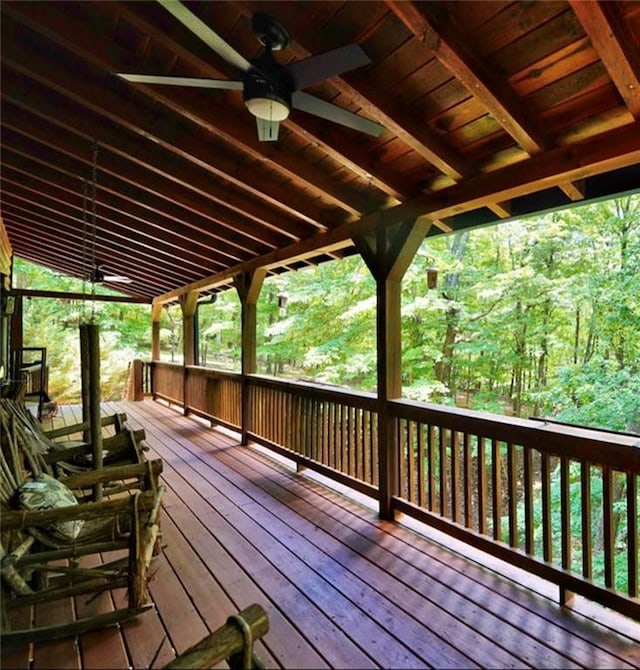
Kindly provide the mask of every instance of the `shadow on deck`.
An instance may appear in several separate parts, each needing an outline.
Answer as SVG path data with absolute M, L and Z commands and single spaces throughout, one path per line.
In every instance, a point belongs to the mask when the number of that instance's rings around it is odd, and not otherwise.
M 225 622 L 228 616 L 256 601 L 268 611 L 271 629 L 255 650 L 268 667 L 302 668 L 545 667 L 640 667 L 640 631 L 637 623 L 578 598 L 576 609 L 566 610 L 555 604 L 556 588 L 416 523 L 380 522 L 372 505 L 325 484 L 315 474 L 295 473 L 295 468 L 260 449 L 239 447 L 236 435 L 182 415 L 158 402 L 105 403 L 105 412 L 126 412 L 132 427 L 144 427 L 151 452 L 165 461 L 163 478 L 167 486 L 162 523 L 165 552 L 158 562 L 149 588 L 157 609 L 124 626 L 4 654 L 2 668 L 135 668 L 160 667 Z M 34 613 L 40 622 L 65 620 L 88 604 L 69 602 L 67 607 L 40 608 Z M 93 609 L 109 609 L 111 595 L 105 594 L 89 605 Z

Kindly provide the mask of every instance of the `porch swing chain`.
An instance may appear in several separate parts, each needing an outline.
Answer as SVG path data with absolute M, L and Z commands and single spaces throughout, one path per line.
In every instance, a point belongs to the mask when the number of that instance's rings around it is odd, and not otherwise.
M 87 260 L 87 210 L 88 188 L 88 183 L 86 179 L 82 179 L 82 190 L 83 194 L 82 205 L 82 221 L 83 225 L 82 234 L 82 294 L 86 295 L 86 284 L 88 275 Z M 84 322 L 86 314 L 85 307 L 85 301 L 84 298 L 81 302 L 81 322 Z
M 96 249 L 96 233 L 97 211 L 97 184 L 98 174 L 97 167 L 99 150 L 99 146 L 96 140 L 93 145 L 93 154 L 91 178 L 91 190 L 90 194 L 91 200 L 91 251 L 91 266 L 90 271 L 92 274 L 92 287 L 91 296 L 92 294 L 91 323 L 95 322 L 96 312 L 96 303 L 95 299 L 96 293 L 96 277 L 93 277 L 93 273 L 97 267 L 95 251 Z

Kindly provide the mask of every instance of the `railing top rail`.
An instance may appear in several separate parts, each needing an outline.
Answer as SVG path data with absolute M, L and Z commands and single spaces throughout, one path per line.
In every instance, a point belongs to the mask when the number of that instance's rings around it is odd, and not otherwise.
M 187 371 L 205 375 L 205 376 L 218 377 L 226 377 L 240 380 L 242 376 L 240 372 L 222 369 L 220 368 L 190 365 L 186 367 Z
M 390 403 L 392 413 L 398 417 L 435 425 L 478 436 L 529 447 L 545 452 L 627 471 L 640 472 L 640 436 L 636 437 L 618 433 L 550 423 L 544 421 L 497 415 L 471 410 L 405 400 L 394 400 Z
M 264 375 L 253 374 L 249 376 L 250 382 L 260 386 L 264 386 L 288 391 L 309 397 L 314 397 L 354 406 L 373 411 L 377 410 L 377 398 L 376 394 L 348 389 L 341 387 L 315 382 L 285 379 Z

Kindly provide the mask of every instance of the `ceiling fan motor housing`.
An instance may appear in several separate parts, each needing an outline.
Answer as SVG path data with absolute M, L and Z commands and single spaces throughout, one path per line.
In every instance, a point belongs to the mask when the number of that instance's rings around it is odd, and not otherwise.
M 260 57 L 253 61 L 253 66 L 245 74 L 243 90 L 245 104 L 251 110 L 251 106 L 246 102 L 257 99 L 267 99 L 283 105 L 290 111 L 293 84 L 285 69 L 276 62 L 269 51 L 265 51 Z M 273 120 L 283 120 L 280 118 L 273 118 Z

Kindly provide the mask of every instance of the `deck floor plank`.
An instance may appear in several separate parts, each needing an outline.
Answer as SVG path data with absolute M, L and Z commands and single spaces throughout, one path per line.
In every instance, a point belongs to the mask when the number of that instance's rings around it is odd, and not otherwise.
M 423 610 L 415 593 L 401 583 L 402 579 L 411 584 L 409 572 L 413 574 L 414 589 L 419 583 L 437 608 L 446 608 L 452 603 L 459 603 L 457 615 L 469 623 L 470 629 L 457 631 L 451 622 L 435 616 L 433 606 L 428 611 L 429 622 L 465 642 L 469 654 L 473 648 L 480 650 L 474 658 L 483 665 L 497 663 L 506 668 L 508 662 L 487 641 L 496 638 L 495 631 L 500 629 L 499 642 L 507 640 L 512 649 L 516 649 L 520 657 L 519 664 L 525 663 L 540 667 L 576 667 L 582 664 L 588 667 L 633 667 L 628 663 L 579 638 L 571 638 L 571 656 L 564 655 L 562 644 L 567 641 L 566 631 L 556 624 L 521 607 L 518 602 L 522 589 L 508 599 L 501 597 L 504 613 L 501 618 L 481 607 L 492 594 L 478 588 L 478 584 L 471 582 L 470 589 L 480 592 L 475 594 L 476 605 L 461 582 L 467 581 L 462 572 L 452 575 L 457 582 L 446 586 L 434 580 L 441 578 L 442 572 L 451 572 L 445 562 L 437 563 L 434 569 L 437 574 L 429 576 L 404 562 L 404 557 L 380 548 L 380 535 L 370 540 L 364 548 L 356 546 L 354 550 L 375 559 L 381 566 L 388 565 L 390 573 L 399 578 L 392 593 L 415 614 Z M 332 538 L 338 524 L 336 517 L 327 512 L 321 519 L 322 506 L 305 484 L 289 518 L 295 522 L 306 516 L 312 525 L 306 529 L 315 542 L 319 535 L 312 530 L 325 527 L 327 538 Z M 268 496 L 275 498 L 282 497 L 292 505 L 291 493 L 295 485 L 289 481 L 280 486 L 277 479 L 285 477 L 282 473 L 275 472 L 270 463 L 265 465 L 259 479 Z M 193 438 L 195 448 L 185 445 L 206 464 L 207 442 L 219 443 L 219 435 L 211 433 Z M 243 456 L 248 450 L 218 448 L 215 455 L 215 464 L 231 459 L 237 463 L 248 460 Z M 253 452 L 250 457 L 251 462 L 242 464 L 238 476 L 248 481 L 258 473 L 260 460 Z M 376 564 L 371 563 L 365 570 L 376 586 L 387 583 Z M 351 515 L 356 522 L 349 527 L 344 538 L 346 545 L 358 525 L 362 526 L 362 517 Z M 348 569 L 355 561 L 348 548 L 342 564 Z M 529 635 L 532 619 L 544 643 Z M 340 549 L 333 544 L 324 550 L 336 558 Z M 484 633 L 485 639 L 476 640 L 475 628 Z M 464 597 L 455 599 L 450 597 L 452 588 Z M 217 474 L 233 478 L 232 470 Z M 282 509 L 273 511 L 283 520 Z M 421 566 L 429 564 L 422 555 Z M 622 649 L 629 652 L 629 644 Z M 297 478 L 292 472 L 290 479 Z
M 154 452 L 163 458 L 165 464 L 163 476 L 172 492 L 176 493 L 189 510 L 198 517 L 205 527 L 221 539 L 219 552 L 223 549 L 242 565 L 250 566 L 251 572 L 259 574 L 262 591 L 277 595 L 278 606 L 284 601 L 292 611 L 292 620 L 314 617 L 321 621 L 324 615 L 321 610 L 314 611 L 314 605 L 301 590 L 258 550 L 251 543 L 246 535 L 259 530 L 255 524 L 243 533 L 236 528 L 217 510 L 222 498 L 204 484 L 197 472 L 190 470 L 187 478 L 178 471 L 185 468 L 182 457 L 176 456 L 158 441 L 147 440 Z M 372 661 L 354 644 L 335 644 L 335 639 L 341 635 L 340 627 L 332 623 L 330 619 L 326 617 L 326 625 L 318 625 L 311 642 L 322 646 L 329 664 L 339 667 L 373 667 Z M 288 565 L 284 559 L 281 565 Z M 168 439 L 165 431 L 163 439 Z M 233 514 L 233 510 L 228 510 L 228 514 Z
M 314 497 L 307 486 L 300 486 L 300 497 L 294 501 L 290 494 L 296 488 L 285 476 L 278 492 L 279 479 L 284 477 L 271 469 L 264 472 L 270 476 L 261 479 L 265 494 L 286 499 L 294 513 L 293 519 L 305 517 L 316 528 L 325 528 L 329 538 L 339 534 L 345 543 L 352 541 L 354 531 L 358 532 L 358 539 L 353 543 L 352 550 L 368 557 L 372 561 L 370 569 L 377 585 L 385 583 L 379 572 L 382 568 L 396 578 L 395 595 L 417 612 L 419 603 L 400 582 L 404 580 L 412 588 L 422 588 L 432 604 L 442 608 L 449 608 L 472 628 L 491 638 L 497 628 L 501 628 L 501 638 L 510 636 L 519 638 L 517 648 L 523 662 L 557 668 L 561 664 L 570 664 L 566 656 L 562 655 L 562 642 L 566 640 L 566 616 L 542 616 L 520 605 L 520 601 L 526 598 L 526 591 L 510 589 L 509 598 L 467 578 L 464 570 L 452 570 L 448 553 L 445 560 L 434 561 L 433 556 L 419 555 L 415 562 L 407 561 L 407 552 L 415 552 L 415 546 L 408 546 L 407 551 L 393 552 L 383 546 L 385 539 L 374 529 L 369 534 L 361 516 L 353 514 L 339 522 L 348 524 L 341 527 L 333 513 L 334 509 Z M 571 655 L 576 661 L 589 667 L 599 664 L 610 666 L 612 662 L 611 655 L 620 652 L 620 645 L 611 645 L 603 652 L 597 644 L 574 638 L 572 642 Z M 222 461 L 238 458 L 237 451 L 226 451 L 217 458 Z M 593 639 L 608 642 L 608 638 L 598 635 L 599 631 L 593 630 Z M 257 471 L 259 459 L 253 456 L 250 471 Z M 537 629 L 545 643 L 528 636 Z M 462 639 L 474 643 L 474 636 L 467 631 Z M 478 578 L 486 580 L 488 576 L 486 569 L 478 573 Z M 347 568 L 352 559 L 347 552 L 344 563 Z M 463 598 L 451 599 L 451 591 L 460 594 Z M 243 474 L 248 477 L 252 475 L 244 463 Z M 547 610 L 558 612 L 557 606 L 551 604 Z M 434 621 L 431 613 L 428 620 L 439 626 L 442 622 Z M 490 598 L 492 603 L 490 612 L 485 607 Z M 622 660 L 618 667 L 631 667 Z M 444 622 L 445 628 L 451 630 L 448 622 Z M 412 537 L 412 544 L 416 546 L 416 538 Z M 628 644 L 621 649 L 628 651 Z
M 235 435 L 180 413 L 160 402 L 105 403 L 103 413 L 127 412 L 131 428 L 145 428 L 150 456 L 163 458 L 166 487 L 162 524 L 165 552 L 156 561 L 149 589 L 157 609 L 108 632 L 86 634 L 78 640 L 36 645 L 33 667 L 99 668 L 100 658 L 113 657 L 119 667 L 147 668 L 158 651 L 153 667 L 157 668 L 222 624 L 229 615 L 256 601 L 269 613 L 270 631 L 256 647 L 267 667 L 301 668 L 346 667 L 609 667 L 640 668 L 640 626 L 591 603 L 571 611 L 556 605 L 552 586 L 533 577 L 519 578 L 519 571 L 474 550 L 464 551 L 458 544 L 419 524 L 380 521 L 372 507 L 325 485 L 316 474 L 297 473 L 292 465 L 258 448 L 240 448 Z M 3 667 L 30 667 L 25 649 L 3 655 Z M 56 421 L 77 421 L 78 408 L 64 408 Z M 110 600 L 97 600 L 91 608 L 110 608 Z M 38 607 L 35 617 L 54 616 L 54 612 Z

